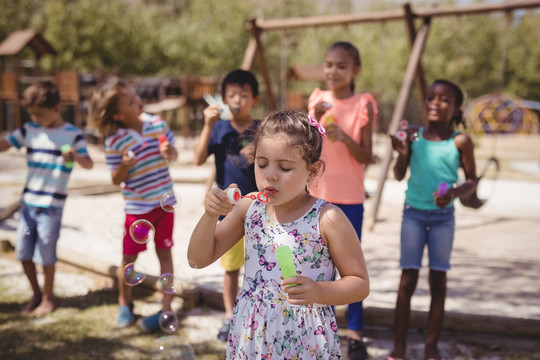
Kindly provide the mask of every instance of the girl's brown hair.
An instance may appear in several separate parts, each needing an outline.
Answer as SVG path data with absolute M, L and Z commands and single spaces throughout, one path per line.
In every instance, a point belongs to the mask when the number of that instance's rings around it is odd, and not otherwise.
M 127 83 L 119 79 L 115 79 L 94 90 L 90 100 L 90 119 L 92 126 L 96 128 L 101 135 L 107 136 L 116 132 L 122 125 L 120 122 L 114 119 L 114 115 L 118 112 L 118 102 L 123 90 L 127 90 L 129 87 Z
M 30 86 L 23 92 L 22 101 L 22 105 L 26 108 L 36 106 L 36 107 L 53 108 L 60 104 L 60 98 L 59 91 L 56 85 L 50 81 L 42 81 L 34 84 Z
M 278 136 L 280 134 L 284 134 L 288 136 L 288 145 L 299 149 L 301 153 L 301 157 L 309 166 L 320 160 L 323 138 L 318 128 L 310 124 L 309 118 L 306 114 L 295 111 L 288 110 L 269 113 L 255 131 L 255 134 L 246 154 L 250 163 L 254 162 L 258 144 L 262 138 Z

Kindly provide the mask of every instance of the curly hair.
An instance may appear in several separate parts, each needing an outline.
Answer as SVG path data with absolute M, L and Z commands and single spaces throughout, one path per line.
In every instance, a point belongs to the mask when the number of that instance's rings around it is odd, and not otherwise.
M 118 101 L 123 92 L 129 88 L 127 83 L 118 79 L 114 79 L 113 81 L 106 83 L 102 86 L 95 89 L 92 94 L 90 101 L 90 112 L 89 116 L 91 125 L 97 129 L 100 134 L 107 136 L 113 134 L 122 126 L 120 122 L 114 119 L 114 115 L 118 112 Z

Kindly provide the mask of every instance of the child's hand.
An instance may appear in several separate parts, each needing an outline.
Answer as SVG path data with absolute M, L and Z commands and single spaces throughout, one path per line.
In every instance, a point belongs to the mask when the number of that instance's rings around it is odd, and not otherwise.
M 398 139 L 397 137 L 393 135 L 388 135 L 390 136 L 393 149 L 399 153 L 400 155 L 407 156 L 409 151 L 409 146 L 408 141 L 407 139 L 403 140 Z
M 321 118 L 327 110 L 331 108 L 333 106 L 329 103 L 324 101 L 322 102 L 317 103 L 314 109 L 314 116 L 318 122 Z
M 169 141 L 165 140 L 166 141 L 161 142 L 158 146 L 160 153 L 163 158 L 164 159 L 168 161 L 174 157 L 176 151 Z
M 302 275 L 298 275 L 285 279 L 284 280 L 282 276 L 281 288 L 288 296 L 288 301 L 293 305 L 308 305 L 316 303 L 318 298 L 318 294 L 320 294 L 320 290 L 317 282 L 310 278 Z M 298 284 L 295 286 L 286 286 L 291 284 Z
M 75 150 L 72 146 L 68 151 L 62 152 L 62 155 L 64 159 L 64 162 L 67 163 L 76 161 L 76 155 Z
M 136 161 L 136 159 L 132 151 L 125 151 L 122 155 L 121 165 L 122 165 L 129 168 L 135 165 Z
M 445 195 L 439 196 L 437 191 L 433 192 L 434 201 L 435 205 L 439 207 L 439 208 L 443 208 L 447 206 L 451 201 L 454 197 L 454 190 L 455 189 L 452 188 L 448 189 Z
M 326 126 L 326 136 L 327 134 L 329 140 L 332 141 L 338 141 L 345 142 L 348 137 L 348 135 L 344 133 L 342 129 L 337 125 L 335 123 L 331 123 Z
M 226 215 L 232 210 L 234 206 L 229 201 L 226 194 L 226 190 L 224 191 L 214 186 L 206 195 L 204 203 L 205 211 L 208 215 L 213 216 L 217 216 Z M 231 184 L 228 189 L 231 188 L 237 188 L 237 184 Z
M 215 122 L 219 120 L 220 116 L 220 110 L 219 106 L 215 105 L 211 105 L 207 107 L 206 107 L 203 112 L 205 125 L 212 127 L 215 123 Z

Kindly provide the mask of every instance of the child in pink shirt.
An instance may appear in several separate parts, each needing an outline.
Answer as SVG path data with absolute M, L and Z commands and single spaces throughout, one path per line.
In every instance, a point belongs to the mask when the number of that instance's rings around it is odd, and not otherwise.
M 326 129 L 328 136 L 324 137 L 321 159 L 325 165 L 324 173 L 309 188 L 311 195 L 333 203 L 343 210 L 353 225 L 360 240 L 362 227 L 365 195 L 364 182 L 364 167 L 372 161 L 372 131 L 377 114 L 377 105 L 371 94 L 355 94 L 354 79 L 361 71 L 361 63 L 359 51 L 355 46 L 347 42 L 337 42 L 330 47 L 325 55 L 324 76 L 329 90 L 324 91 L 316 88 L 310 96 L 308 105 L 309 111 Z M 348 305 L 348 355 L 351 360 L 367 358 L 366 346 L 362 339 L 363 321 L 363 312 L 362 301 Z

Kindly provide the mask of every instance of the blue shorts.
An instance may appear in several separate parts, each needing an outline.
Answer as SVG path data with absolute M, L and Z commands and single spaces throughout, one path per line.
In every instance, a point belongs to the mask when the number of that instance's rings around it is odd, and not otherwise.
M 428 247 L 429 263 L 429 268 L 435 270 L 442 271 L 446 271 L 450 269 L 450 257 L 453 245 L 455 226 L 454 207 L 445 208 L 433 210 L 422 210 L 416 209 L 407 204 L 404 205 L 401 233 L 401 250 L 400 267 L 403 269 L 420 269 L 422 265 L 422 258 L 425 245 Z
M 56 247 L 59 238 L 61 226 L 61 221 L 63 210 L 62 208 L 44 208 L 28 206 L 23 204 L 20 209 L 20 217 L 18 222 L 16 251 L 18 260 L 23 261 L 31 260 L 35 263 L 43 265 L 52 265 L 57 262 Z

